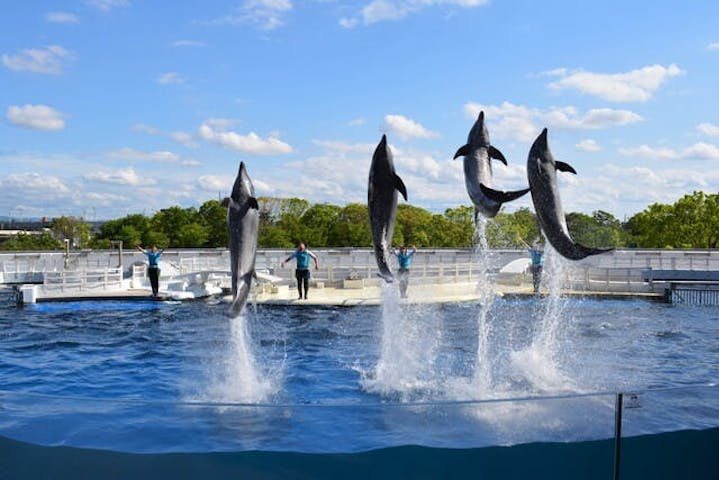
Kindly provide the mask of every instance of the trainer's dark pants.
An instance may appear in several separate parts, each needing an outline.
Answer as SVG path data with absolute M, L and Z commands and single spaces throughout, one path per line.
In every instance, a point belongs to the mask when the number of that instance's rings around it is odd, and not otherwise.
M 307 295 L 309 287 L 310 271 L 309 269 L 296 269 L 295 274 L 297 281 L 297 286 L 300 300 L 303 296 L 303 285 L 304 287 L 304 299 L 307 299 Z
M 157 296 L 159 287 L 159 279 L 160 269 L 156 267 L 148 267 L 148 276 L 150 280 L 152 291 L 152 296 Z
M 399 285 L 401 298 L 407 298 L 407 291 L 409 279 L 409 269 L 400 268 L 398 271 Z
M 534 293 L 538 293 L 540 288 L 541 278 L 543 266 L 541 265 L 532 265 L 531 270 L 533 278 L 533 283 Z

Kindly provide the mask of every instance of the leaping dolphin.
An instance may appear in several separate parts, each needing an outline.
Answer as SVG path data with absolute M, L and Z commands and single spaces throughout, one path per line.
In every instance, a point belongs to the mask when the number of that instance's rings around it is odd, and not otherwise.
M 547 129 L 545 128 L 533 144 L 530 150 L 527 161 L 527 174 L 532 198 L 539 225 L 545 236 L 559 254 L 570 260 L 579 260 L 588 256 L 603 253 L 614 249 L 600 249 L 585 247 L 573 241 L 568 230 L 564 213 L 561 204 L 557 183 L 556 170 L 576 174 L 574 168 L 563 162 L 554 159 L 547 142 Z M 509 192 L 498 192 L 482 185 L 482 190 L 487 196 L 501 202 Z
M 368 191 L 368 204 L 370 225 L 376 261 L 382 278 L 389 283 L 393 281 L 393 274 L 389 266 L 390 250 L 393 236 L 398 197 L 398 190 L 407 201 L 406 187 L 401 179 L 395 172 L 392 153 L 387 143 L 386 135 L 384 134 L 373 155 L 369 174 Z
M 248 296 L 252 280 L 255 275 L 255 261 L 258 237 L 259 215 L 259 208 L 257 200 L 254 195 L 254 188 L 243 161 L 241 162 L 238 174 L 235 180 L 231 196 L 223 200 L 222 204 L 228 208 L 227 218 L 232 280 L 232 302 L 230 308 L 230 314 L 237 315 L 242 311 Z
M 478 118 L 469 132 L 467 144 L 459 148 L 454 157 L 464 156 L 463 164 L 466 188 L 475 208 L 475 223 L 479 213 L 488 218 L 496 217 L 502 203 L 491 199 L 482 192 L 480 185 L 492 187 L 492 172 L 491 159 L 493 158 L 507 165 L 504 155 L 496 148 L 490 144 L 489 134 L 484 121 L 484 112 L 480 111 Z M 506 197 L 505 202 L 523 196 L 529 189 L 513 192 L 512 196 Z

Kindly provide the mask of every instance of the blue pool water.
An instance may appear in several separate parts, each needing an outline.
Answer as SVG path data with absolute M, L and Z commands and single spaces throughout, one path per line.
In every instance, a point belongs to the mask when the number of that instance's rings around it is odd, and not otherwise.
M 225 305 L 214 302 L 96 302 L 50 303 L 17 307 L 9 290 L 1 290 L 0 301 L 0 437 L 39 446 L 62 446 L 148 454 L 264 451 L 321 454 L 348 454 L 415 445 L 435 449 L 470 449 L 541 442 L 584 442 L 612 438 L 614 426 L 614 391 L 637 392 L 638 398 L 625 412 L 624 431 L 627 436 L 717 428 L 719 422 L 719 344 L 719 313 L 716 309 L 680 307 L 643 300 L 494 299 L 488 309 L 477 303 L 422 305 L 389 302 L 383 307 L 331 308 L 250 307 L 243 318 L 228 318 Z

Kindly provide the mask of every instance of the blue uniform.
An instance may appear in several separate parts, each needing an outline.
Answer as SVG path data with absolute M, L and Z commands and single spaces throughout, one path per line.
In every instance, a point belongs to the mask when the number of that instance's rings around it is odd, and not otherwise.
M 145 250 L 144 253 L 148 258 L 149 266 L 151 268 L 158 268 L 159 266 L 159 261 L 162 254 L 162 250 L 153 251 L 151 250 Z
M 412 258 L 415 252 L 414 249 L 413 251 L 402 254 L 400 250 L 396 254 L 399 264 L 399 268 L 405 270 L 409 269 L 411 264 Z
M 299 270 L 308 270 L 309 266 L 310 258 L 317 258 L 314 254 L 308 250 L 301 251 L 297 250 L 286 260 L 296 259 L 296 268 Z
M 543 266 L 544 258 L 543 251 L 538 249 L 530 248 L 529 251 L 531 257 L 531 261 L 533 266 Z

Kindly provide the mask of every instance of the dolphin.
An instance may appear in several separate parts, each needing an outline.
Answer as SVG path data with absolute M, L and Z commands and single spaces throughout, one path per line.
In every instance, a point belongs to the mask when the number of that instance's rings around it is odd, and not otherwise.
M 559 254 L 570 260 L 579 260 L 588 256 L 607 252 L 614 249 L 600 249 L 585 247 L 573 241 L 568 230 L 564 213 L 561 204 L 557 183 L 557 170 L 576 174 L 575 169 L 566 163 L 554 159 L 547 142 L 547 131 L 546 127 L 534 142 L 530 150 L 527 161 L 527 173 L 532 199 L 540 228 L 547 239 Z M 497 192 L 482 185 L 482 190 L 487 196 L 501 202 L 509 192 Z
M 507 165 L 504 155 L 496 148 L 490 144 L 489 134 L 484 121 L 484 112 L 480 111 L 478 118 L 469 132 L 467 144 L 459 148 L 454 157 L 464 156 L 463 163 L 466 189 L 475 207 L 475 223 L 480 213 L 487 218 L 492 218 L 496 216 L 502 203 L 491 199 L 482 192 L 480 185 L 492 187 L 492 173 L 491 158 L 495 159 Z M 524 195 L 529 189 L 511 193 L 515 196 L 505 197 L 507 202 Z
M 252 278 L 256 277 L 255 270 L 255 261 L 258 237 L 259 215 L 259 208 L 251 180 L 247 173 L 244 162 L 241 162 L 238 174 L 235 180 L 231 196 L 223 200 L 222 204 L 227 207 L 227 220 L 231 267 L 232 285 L 232 301 L 229 312 L 233 315 L 238 315 L 242 310 L 246 302 L 250 289 Z
M 393 274 L 389 266 L 390 250 L 392 243 L 399 190 L 406 202 L 407 197 L 406 187 L 401 179 L 395 172 L 392 153 L 387 143 L 386 135 L 384 134 L 373 155 L 369 174 L 368 191 L 368 204 L 370 225 L 375 257 L 379 270 L 379 276 L 389 283 L 393 281 Z

